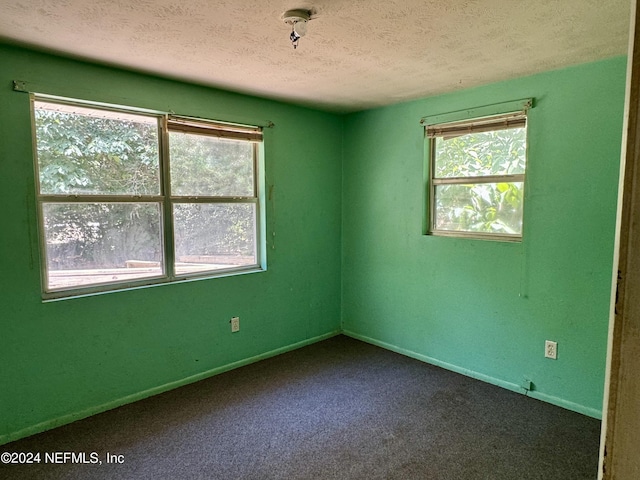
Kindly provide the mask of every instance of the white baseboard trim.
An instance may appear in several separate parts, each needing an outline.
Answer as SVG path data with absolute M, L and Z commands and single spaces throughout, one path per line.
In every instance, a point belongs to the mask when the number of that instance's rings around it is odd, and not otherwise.
M 0 435 L 0 445 L 4 444 L 88 417 L 109 410 L 158 394 L 220 374 L 234 369 L 310 345 L 338 335 L 341 331 L 337 330 L 325 334 L 282 347 L 245 359 L 218 367 L 175 381 L 171 382 L 123 397 L 95 406 L 48 420 L 4 435 Z
M 528 391 L 517 384 L 493 377 L 465 368 L 439 360 L 435 358 L 425 355 L 403 348 L 366 336 L 347 330 L 343 330 L 343 334 L 353 338 L 424 362 L 473 378 L 504 388 L 508 390 L 523 394 L 532 398 L 539 400 L 598 419 L 602 419 L 602 411 L 537 391 Z

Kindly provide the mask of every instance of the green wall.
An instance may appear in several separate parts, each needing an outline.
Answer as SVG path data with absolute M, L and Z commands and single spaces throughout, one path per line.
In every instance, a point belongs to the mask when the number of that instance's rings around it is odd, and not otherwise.
M 342 121 L 338 116 L 279 103 L 88 64 L 0 45 L 0 190 L 3 218 L 0 246 L 0 443 L 82 417 L 228 368 L 338 332 L 340 328 L 340 266 Z M 45 303 L 40 298 L 40 270 L 35 209 L 31 128 L 28 94 L 12 91 L 12 80 L 30 81 L 39 92 L 217 119 L 255 122 L 274 121 L 275 127 L 265 131 L 266 186 L 274 188 L 267 204 L 267 272 L 257 273 L 125 291 Z M 230 334 L 229 318 L 237 315 L 242 320 L 240 333 Z
M 598 418 L 602 404 L 624 94 L 626 60 L 622 57 L 346 116 L 344 125 L 342 312 L 345 333 L 517 391 L 526 375 L 535 385 L 530 395 Z M 529 143 L 523 243 L 509 243 L 426 236 L 422 235 L 424 145 L 420 117 L 530 97 L 535 97 L 535 107 L 529 112 Z M 558 360 L 550 360 L 543 357 L 545 339 L 558 341 Z
M 346 116 L 339 116 L 266 100 L 70 60 L 0 44 L 0 192 L 3 209 L 2 239 L 0 246 L 0 444 L 335 334 L 339 331 L 517 391 L 525 375 L 535 383 L 531 395 L 596 417 L 601 412 L 626 59 L 619 58 Z M 276 127 L 265 131 L 267 189 L 274 188 L 267 202 L 267 271 L 42 303 L 28 94 L 12 91 L 12 80 L 28 81 L 39 92 L 202 117 L 251 123 L 274 122 Z M 422 236 L 424 135 L 419 123 L 420 117 L 533 96 L 537 106 L 530 112 L 528 169 L 524 241 L 517 244 Z M 558 361 L 543 359 L 544 339 L 559 341 Z M 242 331 L 231 335 L 228 320 L 238 314 Z

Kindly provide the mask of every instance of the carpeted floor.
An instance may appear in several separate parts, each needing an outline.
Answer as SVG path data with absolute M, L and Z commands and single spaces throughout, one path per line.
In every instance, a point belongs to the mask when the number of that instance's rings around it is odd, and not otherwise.
M 370 479 L 473 480 L 571 480 L 596 479 L 600 423 L 596 420 L 342 336 L 337 337 L 291 352 L 0 447 L 0 452 L 40 452 L 43 463 L 32 465 L 0 465 L 1 479 Z M 88 462 L 95 451 L 103 464 L 44 464 L 45 452 L 86 452 Z M 123 464 L 106 464 L 106 453 L 122 456 Z

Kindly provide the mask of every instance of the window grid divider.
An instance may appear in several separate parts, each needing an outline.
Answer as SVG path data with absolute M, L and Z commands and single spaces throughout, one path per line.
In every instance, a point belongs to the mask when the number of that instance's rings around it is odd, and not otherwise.
M 523 182 L 525 178 L 525 174 L 506 174 L 504 175 L 469 176 L 467 177 L 445 177 L 433 178 L 432 181 L 434 185 L 460 184 L 464 185 L 469 184 L 500 183 L 512 183 Z
M 175 240 L 173 214 L 173 205 L 170 199 L 171 195 L 170 154 L 167 116 L 162 118 L 159 126 L 161 143 L 160 148 L 161 184 L 161 188 L 163 196 L 162 220 L 163 224 L 163 257 L 164 271 L 169 280 L 175 279 Z

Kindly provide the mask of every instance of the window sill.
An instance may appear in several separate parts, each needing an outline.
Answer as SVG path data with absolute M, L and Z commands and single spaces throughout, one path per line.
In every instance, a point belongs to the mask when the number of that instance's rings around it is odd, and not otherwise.
M 475 240 L 483 240 L 513 243 L 522 243 L 522 235 L 497 234 L 455 231 L 432 231 L 425 234 L 427 235 L 425 236 L 463 238 Z
M 254 273 L 265 272 L 267 268 L 264 268 L 259 265 L 252 265 L 242 269 L 224 270 L 202 274 L 182 275 L 178 277 L 171 279 L 164 277 L 147 278 L 139 281 L 132 282 L 94 285 L 80 289 L 51 291 L 42 294 L 42 302 L 46 303 L 113 293 L 163 286 L 179 284 L 196 281 L 207 280 Z

